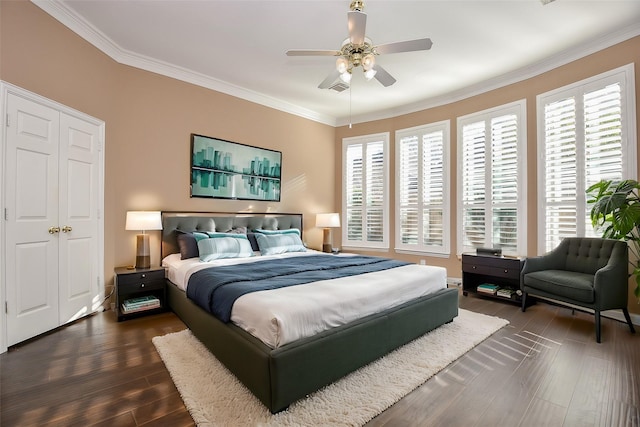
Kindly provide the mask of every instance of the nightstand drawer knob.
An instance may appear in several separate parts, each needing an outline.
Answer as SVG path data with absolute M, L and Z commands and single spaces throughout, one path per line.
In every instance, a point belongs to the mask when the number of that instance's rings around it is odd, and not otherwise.
M 508 273 L 508 270 L 506 269 L 505 268 L 504 273 Z
M 476 269 L 476 266 L 472 266 L 472 269 Z
M 146 278 L 146 274 L 141 274 L 142 279 L 143 278 Z
M 144 282 L 143 284 L 142 282 L 141 287 L 144 288 L 145 286 Z

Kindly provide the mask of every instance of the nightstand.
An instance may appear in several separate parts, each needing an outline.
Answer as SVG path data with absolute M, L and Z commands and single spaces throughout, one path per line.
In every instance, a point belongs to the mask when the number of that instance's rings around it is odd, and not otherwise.
M 132 318 L 160 312 L 166 310 L 166 294 L 165 269 L 161 267 L 153 267 L 143 269 L 131 269 L 124 267 L 119 267 L 115 269 L 115 283 L 116 301 L 115 308 L 118 321 L 126 320 Z
M 524 258 L 519 257 L 497 256 L 484 256 L 468 254 L 462 254 L 462 275 L 463 295 L 466 296 L 470 293 L 520 304 L 521 302 L 521 296 L 520 273 L 524 265 Z M 504 294 L 497 291 L 490 293 L 481 292 L 478 287 L 485 285 L 494 285 L 500 288 Z M 527 301 L 533 304 L 533 301 Z

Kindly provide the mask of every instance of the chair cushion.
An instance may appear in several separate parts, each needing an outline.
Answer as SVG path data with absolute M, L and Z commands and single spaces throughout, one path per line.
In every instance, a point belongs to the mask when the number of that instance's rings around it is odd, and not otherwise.
M 543 270 L 525 274 L 523 280 L 525 286 L 533 289 L 537 289 L 546 293 L 555 295 L 579 302 L 590 303 L 594 303 L 594 275 L 589 274 L 563 270 Z M 535 294 L 534 290 L 530 292 Z

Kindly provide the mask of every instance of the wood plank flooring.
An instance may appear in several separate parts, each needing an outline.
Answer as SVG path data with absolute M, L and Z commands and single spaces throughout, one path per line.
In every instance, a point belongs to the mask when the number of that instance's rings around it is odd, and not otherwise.
M 604 317 L 602 323 L 602 344 L 596 344 L 593 316 L 540 302 L 522 313 L 517 306 L 473 296 L 460 296 L 460 307 L 509 319 L 508 325 L 370 422 L 371 426 L 640 426 L 640 334 L 632 335 L 625 324 Z M 97 314 L 15 347 L 0 357 L 0 423 L 3 427 L 18 426 L 191 426 L 193 422 L 151 341 L 152 337 L 184 329 L 184 325 L 172 312 L 117 323 L 113 311 Z

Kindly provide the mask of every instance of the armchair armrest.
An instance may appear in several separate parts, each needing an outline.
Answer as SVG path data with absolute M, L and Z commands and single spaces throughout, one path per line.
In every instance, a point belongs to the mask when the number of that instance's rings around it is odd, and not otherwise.
M 541 256 L 526 258 L 524 266 L 522 271 L 522 275 L 530 272 L 544 270 L 555 270 L 564 269 L 565 265 L 566 251 L 565 242 L 561 242 L 559 246 L 555 248 L 551 251 Z
M 628 250 L 626 242 L 619 242 L 614 248 L 607 264 L 596 272 L 594 278 L 594 289 L 596 297 L 596 306 L 603 311 L 612 308 L 626 307 L 628 298 L 628 286 L 629 278 Z

